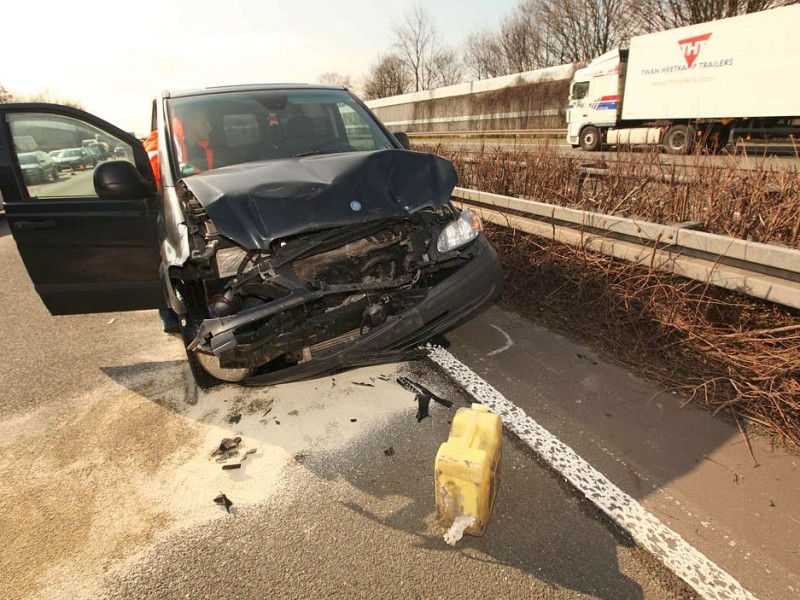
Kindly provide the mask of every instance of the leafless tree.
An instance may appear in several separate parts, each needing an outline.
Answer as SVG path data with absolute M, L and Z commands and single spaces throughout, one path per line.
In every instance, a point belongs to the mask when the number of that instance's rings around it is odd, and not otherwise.
M 639 25 L 631 10 L 631 2 L 637 0 L 528 0 L 540 33 L 542 46 L 548 64 L 557 64 L 589 60 L 614 48 L 626 44 L 631 36 L 638 31 Z
M 411 91 L 411 86 L 404 63 L 398 56 L 391 54 L 378 58 L 370 67 L 363 85 L 363 94 L 366 99 L 374 99 L 403 94 Z
M 394 47 L 397 56 L 404 64 L 415 91 L 456 83 L 460 79 L 461 68 L 457 55 L 444 46 L 429 14 L 422 5 L 417 4 L 402 20 L 393 27 Z
M 85 108 L 81 102 L 75 100 L 63 98 L 59 92 L 51 88 L 45 88 L 36 93 L 21 97 L 15 97 L 13 101 L 28 102 L 39 102 L 44 103 L 59 104 L 83 110 L 85 110 Z
M 0 85 L 0 104 L 14 102 L 15 98 L 13 94 L 7 90 L 4 86 Z
M 434 56 L 432 62 L 432 68 L 431 87 L 454 85 L 462 81 L 463 71 L 461 62 L 455 52 L 449 49 L 444 49 Z
M 524 72 L 545 66 L 550 62 L 543 54 L 542 36 L 543 32 L 538 20 L 538 3 L 531 0 L 522 0 L 502 22 L 499 33 L 499 42 L 503 51 L 506 73 Z
M 341 74 L 337 72 L 325 72 L 318 76 L 319 83 L 340 85 L 349 89 L 353 88 L 352 81 L 350 75 L 345 74 Z
M 797 3 L 797 0 L 632 0 L 632 13 L 639 21 L 644 31 L 657 31 L 760 11 L 785 5 Z
M 479 30 L 470 34 L 465 41 L 463 62 L 469 76 L 476 80 L 500 76 L 507 74 L 506 63 L 503 48 L 497 37 L 487 30 Z

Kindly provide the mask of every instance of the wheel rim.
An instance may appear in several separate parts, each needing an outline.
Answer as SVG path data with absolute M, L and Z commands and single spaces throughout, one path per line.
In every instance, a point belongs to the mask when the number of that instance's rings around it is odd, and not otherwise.
M 250 373 L 250 369 L 246 368 L 224 368 L 220 366 L 220 362 L 217 357 L 206 354 L 200 352 L 196 352 L 197 359 L 201 366 L 210 374 L 220 380 L 230 382 L 237 382 L 242 380 Z
M 584 145 L 590 147 L 595 145 L 596 141 L 595 135 L 594 132 L 588 132 L 584 134 Z
M 674 150 L 678 151 L 683 149 L 686 143 L 686 132 L 682 131 L 674 131 L 670 136 L 670 147 Z

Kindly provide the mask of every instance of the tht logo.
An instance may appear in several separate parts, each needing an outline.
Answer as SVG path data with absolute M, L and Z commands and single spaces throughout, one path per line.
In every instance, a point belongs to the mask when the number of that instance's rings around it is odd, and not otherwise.
M 691 67 L 702 49 L 713 33 L 709 33 L 677 41 L 683 53 L 688 66 Z

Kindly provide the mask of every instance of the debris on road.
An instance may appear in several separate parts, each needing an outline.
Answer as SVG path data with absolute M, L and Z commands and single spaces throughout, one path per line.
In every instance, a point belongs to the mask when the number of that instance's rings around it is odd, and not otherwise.
M 224 493 L 220 493 L 218 496 L 213 499 L 213 502 L 218 505 L 223 506 L 230 515 L 230 509 L 233 503 Z
M 357 386 L 368 387 L 375 387 L 373 383 L 369 383 L 356 381 L 353 381 L 352 384 Z
M 430 396 L 426 396 L 421 394 L 417 394 L 416 399 L 418 406 L 416 417 L 418 423 L 424 419 L 430 416 L 429 411 L 429 406 L 431 398 Z
M 238 424 L 240 421 L 242 416 L 241 413 L 237 413 L 228 416 L 227 421 L 230 424 Z
M 246 451 L 243 455 L 241 460 L 243 461 L 246 460 L 247 456 L 252 454 L 256 453 L 256 448 L 251 448 L 247 450 Z
M 384 455 L 388 457 L 394 456 L 395 452 L 395 451 L 392 445 L 390 447 L 384 450 Z
M 215 462 L 220 463 L 225 462 L 232 459 L 237 458 L 239 454 L 238 450 L 233 450 L 224 452 L 218 455 Z
M 417 395 L 421 395 L 426 396 L 430 399 L 432 399 L 439 404 L 448 408 L 453 408 L 453 402 L 440 397 L 435 394 L 425 387 L 418 383 L 402 376 L 397 378 L 397 383 L 408 391 Z
M 469 515 L 462 514 L 456 518 L 451 526 L 444 535 L 444 541 L 453 547 L 463 536 L 465 530 L 474 524 L 475 518 Z
M 239 463 L 231 463 L 223 464 L 222 467 L 223 470 L 227 470 L 240 469 L 242 465 L 241 465 L 240 461 Z
M 356 418 L 352 418 L 351 417 L 350 422 L 353 423 L 357 422 L 357 419 Z
M 243 439 L 238 436 L 234 438 L 223 438 L 220 443 L 217 449 L 212 452 L 212 456 L 217 456 L 221 454 L 227 453 L 239 447 L 242 440 Z

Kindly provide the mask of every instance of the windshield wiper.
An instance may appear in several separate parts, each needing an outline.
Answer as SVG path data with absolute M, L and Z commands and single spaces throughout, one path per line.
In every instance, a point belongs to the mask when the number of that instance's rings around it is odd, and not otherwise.
M 317 155 L 337 153 L 341 153 L 341 150 L 314 150 L 312 151 L 304 152 L 295 154 L 295 157 L 303 157 Z

